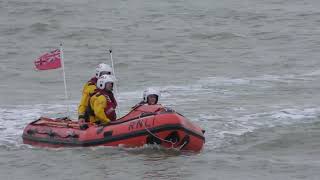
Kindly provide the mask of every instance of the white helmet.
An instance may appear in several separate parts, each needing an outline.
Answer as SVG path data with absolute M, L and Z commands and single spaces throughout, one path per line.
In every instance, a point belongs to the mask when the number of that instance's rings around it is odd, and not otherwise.
M 112 75 L 102 75 L 97 81 L 97 85 L 96 85 L 98 88 L 104 90 L 102 89 L 106 89 L 105 88 L 106 83 L 110 82 L 114 83 L 114 79 Z
M 108 64 L 102 63 L 98 65 L 96 69 L 96 78 L 99 78 L 101 76 L 101 72 L 110 72 L 108 73 L 112 74 L 112 69 Z
M 159 100 L 160 96 L 160 91 L 156 89 L 152 88 L 147 88 L 143 93 L 143 101 L 146 102 L 147 102 L 147 97 L 150 95 L 156 95 Z

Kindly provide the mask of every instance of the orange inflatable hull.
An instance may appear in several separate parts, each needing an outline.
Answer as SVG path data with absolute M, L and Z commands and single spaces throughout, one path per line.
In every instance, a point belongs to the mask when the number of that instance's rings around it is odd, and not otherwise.
M 157 144 L 166 148 L 175 148 L 180 150 L 193 151 L 200 151 L 205 143 L 204 132 L 200 127 L 191 122 L 183 116 L 171 110 L 166 109 L 160 105 L 154 105 L 150 106 L 144 105 L 133 110 L 123 117 L 105 126 L 90 124 L 80 124 L 76 121 L 72 121 L 67 119 L 59 119 L 41 118 L 29 124 L 24 130 L 22 137 L 24 143 L 37 146 L 48 147 L 82 146 L 112 146 L 135 147 L 140 147 L 149 144 Z

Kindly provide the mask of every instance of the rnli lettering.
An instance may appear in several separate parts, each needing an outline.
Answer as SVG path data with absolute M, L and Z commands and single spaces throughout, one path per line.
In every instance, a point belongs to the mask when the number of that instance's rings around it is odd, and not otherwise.
M 135 128 L 134 127 L 135 122 L 131 122 L 130 121 L 128 130 L 130 131 Z
M 128 130 L 130 131 L 138 129 L 144 128 L 144 126 L 148 128 L 152 127 L 154 125 L 154 121 L 151 122 L 153 123 L 148 122 L 149 119 L 139 119 L 141 120 L 131 122 L 129 123 Z

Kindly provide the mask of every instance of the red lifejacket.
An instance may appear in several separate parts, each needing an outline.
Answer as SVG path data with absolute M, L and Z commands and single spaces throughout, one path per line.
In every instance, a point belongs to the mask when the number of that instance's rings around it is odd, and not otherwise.
M 91 78 L 88 82 L 88 85 L 96 85 L 98 79 L 95 77 Z
M 116 117 L 117 119 L 115 108 L 116 110 L 117 104 L 116 99 L 114 97 L 113 93 L 110 91 L 107 92 L 103 90 L 100 90 L 101 95 L 105 96 L 105 97 L 107 101 L 107 107 L 105 107 L 104 111 L 107 117 L 112 121 L 116 120 Z M 110 111 L 110 109 L 115 109 L 112 111 Z
M 118 107 L 117 106 L 117 103 L 113 93 L 112 91 L 106 91 L 108 92 L 104 91 L 106 94 L 107 92 L 107 94 L 112 102 L 115 106 L 114 108 Z

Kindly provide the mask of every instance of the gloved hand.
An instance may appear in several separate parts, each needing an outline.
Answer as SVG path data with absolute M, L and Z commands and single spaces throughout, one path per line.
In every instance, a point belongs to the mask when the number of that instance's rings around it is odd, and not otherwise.
M 79 124 L 85 123 L 85 119 L 83 118 L 79 118 L 78 120 Z

